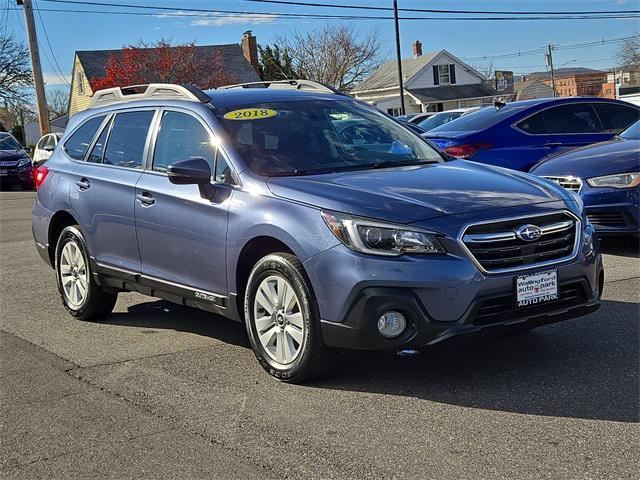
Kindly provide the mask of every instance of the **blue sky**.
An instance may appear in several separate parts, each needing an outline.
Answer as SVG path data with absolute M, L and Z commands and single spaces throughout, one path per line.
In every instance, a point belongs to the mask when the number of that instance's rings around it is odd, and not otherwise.
M 194 41 L 198 44 L 238 43 L 243 31 L 251 28 L 260 43 L 269 43 L 274 36 L 294 29 L 303 30 L 321 27 L 327 20 L 304 20 L 279 17 L 276 12 L 347 14 L 359 12 L 350 10 L 261 4 L 237 0 L 136 0 L 129 2 L 114 0 L 101 0 L 105 2 L 156 5 L 179 8 L 217 8 L 231 10 L 262 12 L 261 16 L 233 15 L 222 17 L 182 17 L 107 15 L 41 12 L 48 37 L 61 70 L 67 75 L 71 72 L 74 50 L 112 49 L 143 40 L 150 43 L 164 36 L 176 42 Z M 609 19 L 605 20 L 522 21 L 504 22 L 404 21 L 400 24 L 403 56 L 411 56 L 411 43 L 419 38 L 425 51 L 445 49 L 462 58 L 501 54 L 540 48 L 550 44 L 573 44 L 638 34 L 640 27 L 638 20 Z M 557 0 L 553 1 L 475 0 L 444 1 L 440 0 L 398 0 L 400 7 L 416 8 L 571 11 L 640 9 L 638 0 Z M 618 43 L 554 52 L 555 66 L 582 66 L 592 68 L 606 68 L 614 65 Z M 493 61 L 494 67 L 522 73 L 545 69 L 543 54 L 536 54 Z M 15 0 L 0 0 L 0 29 L 4 23 L 19 39 L 25 41 L 23 12 L 9 10 L 15 8 Z M 375 29 L 379 32 L 384 53 L 391 57 L 394 52 L 393 21 L 359 21 L 357 27 L 362 30 Z M 61 83 L 54 73 L 55 69 L 40 21 L 36 14 L 46 82 L 51 86 Z M 84 9 L 132 11 L 128 9 L 57 4 L 40 0 L 32 0 L 42 9 Z M 346 3 L 357 5 L 392 6 L 392 0 L 349 0 L 345 1 L 313 0 L 318 3 Z M 488 61 L 470 59 L 468 63 L 478 67 Z M 384 15 L 384 12 L 371 12 L 372 15 Z

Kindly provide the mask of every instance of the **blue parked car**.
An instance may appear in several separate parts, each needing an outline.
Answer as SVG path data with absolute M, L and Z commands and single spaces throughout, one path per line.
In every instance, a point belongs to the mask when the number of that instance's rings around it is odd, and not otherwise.
M 37 198 L 33 211 L 33 233 L 40 256 L 54 268 L 62 304 L 77 319 L 96 319 L 110 313 L 120 292 L 133 291 L 210 311 L 245 323 L 250 343 L 260 364 L 275 378 L 297 383 L 327 372 L 335 363 L 337 349 L 401 349 L 427 346 L 458 335 L 492 331 L 524 330 L 590 313 L 599 308 L 604 276 L 598 246 L 578 196 L 538 177 L 460 160 L 448 161 L 422 138 L 374 108 L 310 81 L 284 81 L 235 86 L 206 92 L 176 85 L 151 85 L 95 92 L 90 108 L 74 116 L 52 158 L 36 171 Z
M 609 140 L 640 118 L 640 108 L 626 102 L 597 98 L 570 97 L 564 98 L 527 100 L 487 107 L 429 131 L 424 137 L 433 141 L 444 151 L 451 156 L 522 171 L 527 171 L 545 157 L 570 149 Z
M 579 193 L 583 200 L 587 216 L 599 234 L 640 234 L 640 122 L 637 122 L 617 136 L 613 140 L 578 149 L 544 160 L 533 168 L 531 172 L 553 181 L 565 188 Z

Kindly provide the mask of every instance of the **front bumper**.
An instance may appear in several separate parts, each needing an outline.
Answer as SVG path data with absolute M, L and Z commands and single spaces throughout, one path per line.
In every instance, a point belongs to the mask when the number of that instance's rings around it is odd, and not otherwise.
M 32 168 L 25 169 L 9 168 L 0 167 L 0 184 L 32 184 L 34 181 L 33 172 Z
M 606 188 L 592 188 L 587 185 L 583 184 L 580 194 L 583 200 L 587 216 L 599 235 L 640 234 L 640 187 L 624 189 Z
M 390 259 L 365 257 L 340 246 L 305 262 L 317 295 L 322 319 L 321 324 L 325 344 L 337 348 L 360 349 L 392 349 L 417 348 L 434 344 L 458 335 L 481 334 L 498 330 L 508 331 L 526 326 L 538 326 L 588 314 L 599 309 L 604 276 L 602 261 L 596 245 L 592 246 L 584 244 L 574 259 L 550 267 L 527 269 L 528 274 L 555 268 L 558 272 L 559 299 L 529 307 L 515 307 L 514 277 L 523 272 L 496 275 L 482 274 L 466 255 L 457 253 L 453 245 L 449 245 L 449 253 L 443 258 L 420 259 L 405 257 Z M 403 313 L 408 321 L 408 328 L 399 338 L 387 339 L 377 332 L 377 320 L 384 313 L 391 310 Z M 597 242 L 593 237 L 593 227 L 588 224 L 583 231 L 582 241 Z

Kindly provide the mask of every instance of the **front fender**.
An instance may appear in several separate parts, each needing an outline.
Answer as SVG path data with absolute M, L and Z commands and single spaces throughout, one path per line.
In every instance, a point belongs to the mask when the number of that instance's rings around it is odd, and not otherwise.
M 258 237 L 269 237 L 284 243 L 302 262 L 338 244 L 339 240 L 333 235 L 324 222 L 317 208 L 266 195 L 257 195 L 242 191 L 235 191 L 229 209 L 229 222 L 227 238 L 227 274 L 229 289 L 234 291 L 236 283 L 236 270 L 243 248 L 252 240 Z

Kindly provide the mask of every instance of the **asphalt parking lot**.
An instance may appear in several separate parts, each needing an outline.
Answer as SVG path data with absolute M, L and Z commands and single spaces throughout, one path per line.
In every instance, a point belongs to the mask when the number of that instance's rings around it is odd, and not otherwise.
M 284 385 L 268 377 L 252 356 L 243 326 L 209 314 L 132 293 L 121 294 L 115 311 L 101 323 L 80 322 L 67 315 L 58 297 L 52 270 L 38 258 L 31 236 L 32 192 L 10 191 L 0 193 L 0 360 L 0 478 L 301 478 L 538 478 L 614 479 L 639 478 L 639 371 L 640 262 L 637 245 L 628 239 L 605 242 L 606 281 L 603 307 L 594 315 L 541 328 L 528 334 L 481 341 L 464 341 L 435 347 L 416 356 L 401 357 L 388 354 L 358 353 L 346 355 L 332 378 L 302 386 Z

